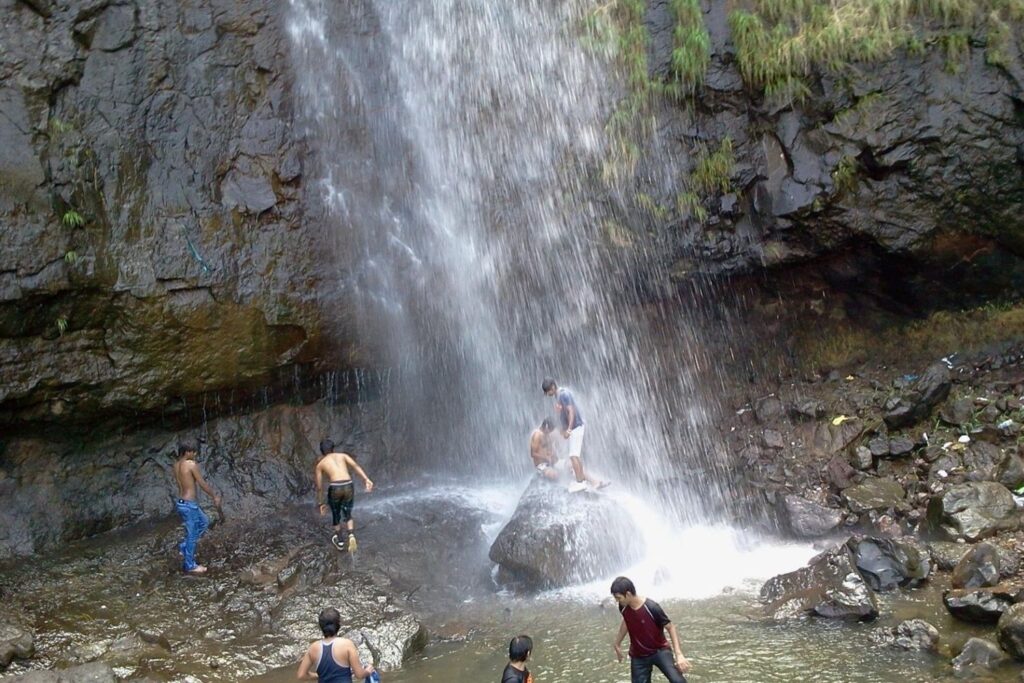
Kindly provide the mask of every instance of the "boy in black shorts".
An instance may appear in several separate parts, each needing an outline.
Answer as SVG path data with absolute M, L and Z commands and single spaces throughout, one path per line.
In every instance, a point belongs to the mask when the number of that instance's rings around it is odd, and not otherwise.
M 315 469 L 315 481 L 318 507 L 321 516 L 326 515 L 326 507 L 329 503 L 332 514 L 332 523 L 335 531 L 332 542 L 337 549 L 354 552 L 357 547 L 355 537 L 352 533 L 354 526 L 352 511 L 354 503 L 354 486 L 349 469 L 354 470 L 364 481 L 366 492 L 372 492 L 374 484 L 350 455 L 335 451 L 335 445 L 329 438 L 320 442 L 320 450 L 323 456 L 318 462 Z M 326 505 L 324 502 L 322 480 L 325 476 L 329 482 Z

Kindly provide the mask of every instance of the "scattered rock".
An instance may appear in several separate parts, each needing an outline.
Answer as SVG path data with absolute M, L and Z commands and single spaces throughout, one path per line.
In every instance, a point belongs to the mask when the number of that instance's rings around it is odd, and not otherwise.
M 913 440 L 906 436 L 900 436 L 889 439 L 889 454 L 894 457 L 901 457 L 909 454 L 913 451 L 915 444 Z
M 884 538 L 865 538 L 859 540 L 850 538 L 848 545 L 854 557 L 854 562 L 862 577 L 873 590 L 883 592 L 892 590 L 898 587 L 916 587 L 929 578 L 931 567 L 930 556 L 911 542 Z
M 999 583 L 1001 562 L 995 547 L 987 543 L 979 543 L 971 548 L 959 561 L 954 568 L 952 578 L 952 587 L 956 589 L 993 586 Z
M 974 407 L 973 403 L 970 399 L 962 398 L 948 403 L 941 408 L 939 414 L 941 419 L 948 424 L 956 426 L 964 426 L 970 423 L 973 417 Z
M 882 436 L 877 436 L 868 441 L 867 447 L 873 457 L 884 457 L 890 455 L 890 449 L 889 440 Z
M 1012 495 L 1003 485 L 993 482 L 970 482 L 953 486 L 941 494 L 932 497 L 928 506 L 928 527 L 935 532 L 943 534 L 952 539 L 963 538 L 969 541 L 976 541 L 1006 530 L 1016 530 L 1020 523 Z
M 987 669 L 993 669 L 1007 662 L 1009 658 L 996 644 L 986 639 L 976 637 L 972 637 L 966 643 L 958 656 L 952 660 L 953 668 L 959 672 L 970 667 L 981 667 Z
M 836 425 L 829 421 L 815 425 L 811 440 L 812 451 L 819 455 L 831 455 L 844 450 L 860 437 L 864 428 L 863 423 L 856 419 L 848 419 Z
M 1024 604 L 1014 604 L 1005 611 L 998 621 L 997 628 L 997 638 L 1001 647 L 1015 659 L 1019 661 L 1024 661 Z
M 754 413 L 759 423 L 764 424 L 772 423 L 784 414 L 784 408 L 782 403 L 776 396 L 769 396 L 756 400 L 754 407 Z
M 835 455 L 830 460 L 826 467 L 828 478 L 832 485 L 839 490 L 843 490 L 853 485 L 860 477 L 857 471 L 852 468 L 845 458 L 839 455 Z
M 867 447 L 859 446 L 854 449 L 850 456 L 850 465 L 858 470 L 867 470 L 871 468 L 873 464 L 873 455 Z
M 977 623 L 996 623 L 1008 608 L 1024 599 L 1024 585 L 1007 583 L 991 587 L 968 589 L 955 589 L 944 592 L 943 601 L 950 614 L 960 620 Z
M 909 651 L 936 652 L 939 639 L 939 632 L 934 626 L 922 619 L 914 619 L 904 621 L 894 627 L 879 629 L 871 633 L 871 637 L 874 642 Z
M 802 538 L 814 538 L 826 535 L 832 531 L 842 523 L 844 513 L 838 509 L 823 506 L 795 495 L 788 495 L 783 498 L 783 510 L 785 514 L 785 518 L 793 535 Z
M 760 597 L 772 619 L 785 619 L 808 615 L 865 620 L 877 617 L 878 607 L 874 594 L 857 571 L 848 547 L 844 544 L 822 553 L 811 560 L 806 567 L 769 579 L 761 588 Z
M 0 623 L 0 668 L 7 668 L 15 658 L 22 659 L 28 659 L 34 655 L 34 634 L 9 621 Z
M 7 679 L 5 681 L 24 683 L 117 683 L 118 679 L 111 667 L 105 663 L 94 662 L 56 671 L 35 671 Z
M 826 413 L 826 407 L 821 401 L 814 399 L 805 399 L 795 402 L 790 412 L 791 416 L 795 419 L 814 420 L 822 418 Z
M 994 475 L 995 480 L 1009 489 L 1015 490 L 1024 484 L 1024 461 L 1017 451 L 1012 451 L 1005 454 L 1005 456 L 996 468 Z
M 933 407 L 947 398 L 951 387 L 951 379 L 949 369 L 944 363 L 939 362 L 930 366 L 914 384 L 910 391 L 902 397 L 892 406 L 888 408 L 884 418 L 889 429 L 898 429 L 912 426 L 929 415 Z
M 786 443 L 782 435 L 778 430 L 770 429 L 765 429 L 762 436 L 762 442 L 765 447 L 771 449 L 778 450 L 785 449 Z
M 903 503 L 905 496 L 905 491 L 899 483 L 890 478 L 869 478 L 862 483 L 847 489 L 843 491 L 843 495 L 850 510 L 856 513 L 865 512 L 869 510 L 883 510 L 899 506 Z

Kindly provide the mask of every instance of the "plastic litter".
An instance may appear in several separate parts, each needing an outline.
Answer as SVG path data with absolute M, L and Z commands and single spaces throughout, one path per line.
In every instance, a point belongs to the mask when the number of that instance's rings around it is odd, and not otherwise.
M 962 444 L 966 444 L 971 442 L 971 438 L 967 435 L 963 435 L 958 438 L 958 442 Z
M 841 425 L 844 422 L 852 418 L 850 418 L 844 415 L 839 415 L 831 421 L 832 425 L 837 426 Z

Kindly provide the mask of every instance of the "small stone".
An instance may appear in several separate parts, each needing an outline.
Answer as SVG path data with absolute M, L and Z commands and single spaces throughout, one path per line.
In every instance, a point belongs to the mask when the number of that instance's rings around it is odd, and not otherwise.
M 766 429 L 763 433 L 763 445 L 767 448 L 779 450 L 785 448 L 786 444 L 783 436 L 779 431 L 772 429 Z
M 866 446 L 858 446 L 852 451 L 850 458 L 850 465 L 859 470 L 867 470 L 871 468 L 873 464 L 873 457 L 871 452 Z
M 889 440 L 889 451 L 892 456 L 903 456 L 912 452 L 915 446 L 914 441 L 910 438 L 906 436 L 899 436 Z

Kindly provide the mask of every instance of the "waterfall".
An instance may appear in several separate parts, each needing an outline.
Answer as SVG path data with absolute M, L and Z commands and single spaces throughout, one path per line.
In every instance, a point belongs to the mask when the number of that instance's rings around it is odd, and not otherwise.
M 574 391 L 587 423 L 584 457 L 587 468 L 625 488 L 650 492 L 682 523 L 706 522 L 732 494 L 724 490 L 725 450 L 713 427 L 716 391 L 698 385 L 698 372 L 710 353 L 700 343 L 700 331 L 686 312 L 699 302 L 679 301 L 667 306 L 643 301 L 639 274 L 656 247 L 638 240 L 627 250 L 614 240 L 614 194 L 601 180 L 600 167 L 606 157 L 604 124 L 622 87 L 613 66 L 580 45 L 581 21 L 597 5 L 589 1 L 493 0 L 354 0 L 344 3 L 290 0 L 289 22 L 298 100 L 308 130 L 307 186 L 318 194 L 326 229 L 336 235 L 339 275 L 359 309 L 359 334 L 390 367 L 390 429 L 402 432 L 395 458 L 403 462 L 404 470 L 489 479 L 528 472 L 527 436 L 554 407 L 540 389 L 547 375 Z

